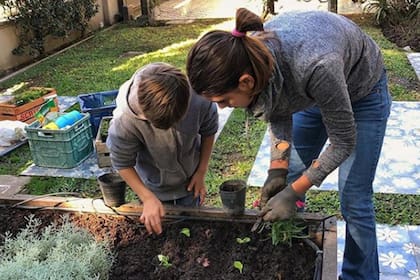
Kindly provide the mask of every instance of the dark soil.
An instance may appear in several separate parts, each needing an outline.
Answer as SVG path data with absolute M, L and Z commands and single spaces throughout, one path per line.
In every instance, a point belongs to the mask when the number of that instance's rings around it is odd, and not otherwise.
M 315 251 L 299 239 L 292 242 L 292 246 L 286 245 L 273 246 L 268 232 L 254 233 L 249 232 L 252 225 L 243 223 L 212 221 L 169 221 L 164 224 L 164 232 L 159 236 L 147 234 L 143 226 L 134 218 L 113 215 L 73 213 L 67 212 L 72 222 L 78 226 L 86 229 L 90 232 L 99 240 L 107 239 L 111 241 L 112 246 L 117 258 L 110 274 L 110 279 L 160 279 L 164 280 L 173 279 L 265 279 L 277 279 L 298 280 L 313 279 L 315 264 Z M 13 235 L 26 225 L 25 217 L 32 213 L 46 225 L 52 222 L 60 222 L 64 212 L 47 210 L 27 210 L 11 208 L 0 208 L 0 244 L 3 244 L 4 233 L 9 230 Z M 168 256 L 172 267 L 165 268 L 159 264 L 158 257 L 159 253 Z M 250 243 L 240 244 L 235 241 L 237 237 L 242 238 L 251 237 Z M 242 275 L 233 265 L 233 261 L 240 261 L 243 265 Z M 189 228 L 192 236 L 188 237 L 181 233 L 182 228 Z

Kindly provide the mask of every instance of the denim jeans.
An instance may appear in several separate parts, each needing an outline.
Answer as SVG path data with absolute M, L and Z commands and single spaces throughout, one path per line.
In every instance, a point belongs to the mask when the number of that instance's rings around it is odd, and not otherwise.
M 200 202 L 200 197 L 194 198 L 194 194 L 192 191 L 192 193 L 184 197 L 173 200 L 166 201 L 162 201 L 163 204 L 177 205 L 182 206 L 191 207 L 195 207 L 199 206 Z
M 357 136 L 356 146 L 353 152 L 339 167 L 339 172 L 338 184 L 341 212 L 346 223 L 345 245 L 341 275 L 342 280 L 358 279 L 375 280 L 379 279 L 379 271 L 375 216 L 373 201 L 373 189 L 372 185 L 384 138 L 387 120 L 390 112 L 391 98 L 388 89 L 386 71 L 368 95 L 352 104 L 356 124 Z M 303 111 L 293 114 L 293 147 L 289 165 L 289 182 L 296 180 L 302 173 L 319 155 L 328 137 L 319 108 L 313 107 Z

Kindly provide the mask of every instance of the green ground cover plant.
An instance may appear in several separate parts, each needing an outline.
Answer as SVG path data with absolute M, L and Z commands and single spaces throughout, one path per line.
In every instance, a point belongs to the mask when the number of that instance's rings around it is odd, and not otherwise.
M 84 93 L 104 91 L 116 89 L 140 67 L 150 62 L 163 61 L 174 65 L 184 70 L 187 52 L 193 43 L 202 33 L 215 28 L 217 24 L 222 24 L 221 20 L 215 21 L 199 21 L 191 24 L 150 27 L 139 27 L 134 23 L 116 25 L 112 28 L 100 31 L 91 39 L 65 52 L 46 60 L 32 68 L 0 84 L 0 88 L 7 88 L 26 80 L 34 85 L 56 88 L 58 95 L 73 96 Z M 206 181 L 208 192 L 206 206 L 222 206 L 218 193 L 218 187 L 224 180 L 237 179 L 247 180 L 266 128 L 266 124 L 251 117 L 243 109 L 234 109 L 217 141 L 213 152 Z M 395 101 L 420 101 L 420 84 L 403 50 L 387 40 L 367 16 L 356 15 L 351 18 L 376 40 L 382 49 L 389 75 L 391 92 Z M 390 224 L 420 224 L 419 195 L 375 194 L 377 216 L 378 222 Z M 34 177 L 25 188 L 26 192 L 37 195 L 60 192 L 77 192 L 86 197 L 100 197 L 99 187 L 95 180 L 60 178 Z M 315 189 L 308 192 L 307 211 L 338 215 L 340 214 L 337 192 L 319 191 Z M 0 174 L 18 175 L 32 163 L 29 147 L 25 145 L 0 158 Z M 247 196 L 246 207 L 252 208 L 252 204 L 259 196 L 260 188 L 247 187 Z M 129 190 L 127 194 L 128 202 L 136 199 L 135 195 Z M 75 109 L 76 105 L 68 110 Z
M 42 222 L 32 216 L 29 216 L 26 228 L 22 229 L 17 235 L 13 237 L 6 234 L 4 242 L 0 247 L 0 271 L 1 279 L 69 279 L 108 279 L 108 275 L 114 258 L 109 245 L 106 241 L 97 241 L 87 230 L 74 226 L 64 215 L 62 225 L 52 224 L 38 232 Z

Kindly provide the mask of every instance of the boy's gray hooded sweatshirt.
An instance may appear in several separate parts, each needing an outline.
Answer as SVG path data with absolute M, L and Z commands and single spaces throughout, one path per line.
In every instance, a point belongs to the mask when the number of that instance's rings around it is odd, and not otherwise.
M 162 201 L 177 199 L 188 195 L 186 188 L 199 163 L 201 137 L 212 136 L 218 131 L 218 117 L 216 105 L 199 96 L 192 91 L 190 100 L 184 102 L 190 102 L 187 112 L 183 119 L 173 128 L 166 130 L 156 128 L 144 118 L 137 103 L 137 94 L 135 90 L 131 90 L 136 73 L 132 78 L 121 86 L 117 98 L 117 106 L 113 113 L 113 117 L 108 132 L 107 145 L 110 150 L 112 166 L 117 170 L 134 167 L 145 185 Z
M 383 73 L 384 67 L 382 56 L 376 43 L 355 24 L 343 16 L 328 12 L 318 11 L 285 13 L 273 18 L 264 25 L 265 31 L 274 31 L 279 40 L 269 39 L 265 43 L 275 57 L 275 66 L 274 73 L 267 88 L 263 91 L 248 109 L 256 116 L 269 122 L 272 142 L 271 155 L 272 160 L 288 157 L 276 150 L 275 145 L 283 139 L 291 142 L 292 114 L 315 105 L 319 107 L 325 124 L 331 145 L 323 152 L 317 160 L 319 164 L 318 168 L 311 166 L 304 172 L 315 186 L 319 186 L 328 174 L 336 168 L 350 155 L 354 148 L 356 140 L 356 128 L 351 104 L 368 95 Z

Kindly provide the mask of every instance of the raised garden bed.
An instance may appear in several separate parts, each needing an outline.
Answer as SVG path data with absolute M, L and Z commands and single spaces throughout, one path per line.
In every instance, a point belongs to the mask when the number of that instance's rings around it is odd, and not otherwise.
M 163 226 L 165 231 L 159 236 L 148 234 L 142 224 L 138 222 L 138 216 L 141 211 L 141 204 L 128 204 L 112 209 L 105 207 L 101 200 L 53 198 L 45 198 L 35 199 L 29 196 L 19 195 L 11 198 L 0 198 L 0 205 L 7 206 L 0 208 L 0 234 L 3 235 L 8 230 L 15 233 L 26 224 L 25 217 L 32 213 L 43 221 L 43 225 L 61 221 L 64 213 L 68 214 L 73 223 L 88 230 L 98 239 L 109 239 L 117 257 L 108 279 L 290 279 L 336 279 L 335 219 L 321 222 L 320 215 L 300 215 L 307 221 L 311 238 L 309 244 L 302 239 L 294 239 L 290 246 L 286 244 L 274 246 L 268 232 L 251 233 L 251 228 L 256 219 L 255 211 L 247 209 L 244 215 L 232 218 L 218 208 L 167 208 L 167 215 Z M 170 265 L 166 267 L 159 261 L 158 255 L 166 256 Z M 243 265 L 242 273 L 233 266 L 234 261 L 240 261 Z M 316 263 L 316 255 L 322 252 L 322 267 Z M 249 237 L 249 242 L 241 244 L 235 239 Z M 318 243 L 321 251 L 317 252 L 310 245 Z M 181 233 L 184 228 L 189 228 L 190 236 Z M 322 270 L 318 278 L 315 269 Z M 43 208 L 44 210 L 31 210 L 27 208 Z M 324 227 L 321 234 L 319 230 L 322 223 Z

